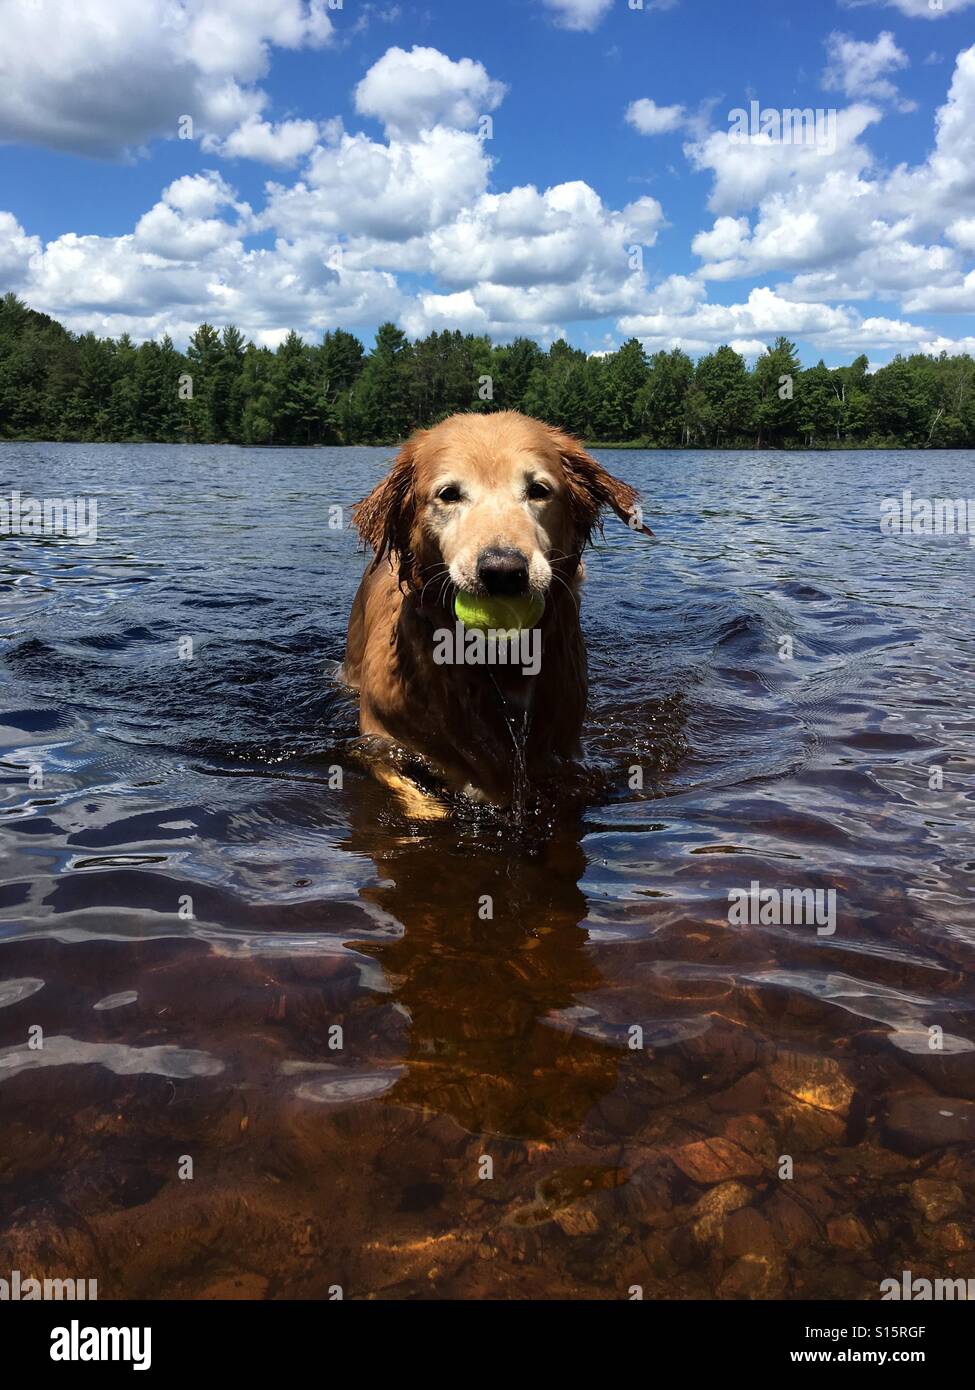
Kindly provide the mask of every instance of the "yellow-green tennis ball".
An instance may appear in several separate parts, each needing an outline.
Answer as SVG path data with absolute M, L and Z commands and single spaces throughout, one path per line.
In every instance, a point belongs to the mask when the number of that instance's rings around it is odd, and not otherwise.
M 455 597 L 454 607 L 455 615 L 466 627 L 485 631 L 489 630 L 516 631 L 537 626 L 542 616 L 546 604 L 542 595 L 494 597 L 480 597 L 460 590 Z

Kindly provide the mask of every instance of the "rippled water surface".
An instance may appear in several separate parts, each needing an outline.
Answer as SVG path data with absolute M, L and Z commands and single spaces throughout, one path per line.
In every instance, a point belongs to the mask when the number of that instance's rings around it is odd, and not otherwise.
M 0 495 L 96 497 L 97 545 L 47 538 L 0 538 L 0 1268 L 97 1278 L 100 1297 L 372 1297 L 612 1297 L 708 1297 L 873 1298 L 888 1275 L 975 1276 L 975 880 L 974 549 L 961 537 L 883 537 L 879 501 L 909 485 L 917 497 L 975 496 L 972 454 L 603 454 L 606 465 L 641 488 L 654 543 L 610 521 L 589 566 L 584 609 L 592 683 L 586 747 L 596 789 L 586 807 L 514 826 L 482 812 L 428 824 L 408 821 L 356 758 L 356 708 L 332 679 L 362 562 L 350 531 L 329 527 L 330 507 L 350 507 L 386 469 L 389 451 L 0 445 Z M 729 922 L 729 891 L 763 888 L 836 890 L 835 927 Z

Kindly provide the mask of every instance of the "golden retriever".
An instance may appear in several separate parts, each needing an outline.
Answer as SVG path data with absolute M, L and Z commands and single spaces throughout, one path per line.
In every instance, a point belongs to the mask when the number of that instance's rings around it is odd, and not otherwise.
M 653 534 L 642 523 L 634 488 L 612 476 L 568 434 L 513 411 L 458 414 L 429 429 L 417 431 L 401 449 L 388 475 L 353 510 L 353 524 L 374 553 L 350 611 L 343 679 L 360 692 L 360 731 L 416 753 L 443 787 L 501 806 L 510 805 L 519 779 L 527 786 L 554 775 L 577 759 L 587 693 L 586 653 L 579 621 L 582 552 L 607 507 L 634 529 Z M 541 619 L 513 645 L 485 643 L 456 620 L 453 607 L 457 592 L 483 599 L 545 600 Z M 392 773 L 385 779 L 402 789 L 402 779 Z

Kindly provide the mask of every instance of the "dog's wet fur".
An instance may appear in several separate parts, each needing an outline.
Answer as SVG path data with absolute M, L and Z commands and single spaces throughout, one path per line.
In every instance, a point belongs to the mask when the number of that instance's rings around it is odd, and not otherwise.
M 607 508 L 636 530 L 652 534 L 641 522 L 635 489 L 610 474 L 570 435 L 517 412 L 456 414 L 434 427 L 414 433 L 400 451 L 389 473 L 353 511 L 353 523 L 373 554 L 352 606 L 342 678 L 359 692 L 361 733 L 415 752 L 446 789 L 501 806 L 511 805 L 520 777 L 528 786 L 554 778 L 577 761 L 587 694 L 586 652 L 579 620 L 584 551 Z M 435 633 L 455 626 L 453 602 L 458 589 L 482 598 L 541 595 L 546 603 L 539 625 L 542 655 L 537 674 L 529 675 L 514 665 L 439 664 L 434 658 Z M 409 796 L 403 778 L 391 771 L 388 781 Z M 429 789 L 414 788 L 418 802 L 430 803 Z

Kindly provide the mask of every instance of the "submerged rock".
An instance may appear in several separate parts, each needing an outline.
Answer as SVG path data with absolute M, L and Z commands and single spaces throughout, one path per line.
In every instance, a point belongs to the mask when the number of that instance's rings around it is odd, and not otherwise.
M 729 1215 L 725 1221 L 723 1235 L 723 1252 L 730 1260 L 749 1255 L 770 1260 L 776 1251 L 776 1245 L 772 1231 L 766 1218 L 753 1207 L 742 1207 Z
M 724 1227 L 725 1220 L 730 1214 L 747 1207 L 754 1195 L 751 1189 L 739 1182 L 729 1181 L 714 1187 L 700 1199 L 691 1212 L 693 1222 L 689 1229 L 690 1241 L 700 1249 L 704 1249 L 714 1243 Z
M 856 1089 L 835 1061 L 825 1058 L 795 1054 L 783 1054 L 770 1067 L 770 1077 L 775 1085 L 803 1104 L 844 1118 L 848 1116 Z
M 933 1047 L 930 1031 L 926 1029 L 903 1029 L 890 1034 L 889 1045 L 906 1065 L 941 1093 L 975 1100 L 975 1044 L 966 1038 L 951 1034 L 941 1035 L 939 1047 Z
M 9 1224 L 0 1233 L 0 1246 L 5 1264 L 1 1277 L 9 1279 L 8 1271 L 19 1270 L 23 1279 L 71 1278 L 97 1281 L 105 1266 L 95 1241 L 82 1218 L 63 1204 L 39 1200 L 15 1211 Z
M 738 1259 L 723 1276 L 717 1287 L 717 1297 L 729 1299 L 760 1299 L 775 1298 L 781 1290 L 784 1278 L 784 1269 L 780 1260 L 749 1253 Z
M 764 1209 L 776 1239 L 786 1250 L 800 1250 L 819 1238 L 820 1231 L 816 1221 L 794 1197 L 783 1191 L 775 1193 Z
M 684 1223 L 673 1233 L 672 1252 L 674 1259 L 681 1265 L 690 1265 L 700 1261 L 708 1254 L 720 1255 L 723 1249 L 726 1225 L 729 1216 L 749 1207 L 756 1193 L 740 1182 L 728 1181 L 712 1188 L 691 1208 Z
M 919 1179 L 911 1184 L 910 1191 L 912 1203 L 924 1216 L 928 1222 L 938 1223 L 964 1206 L 964 1196 L 959 1184 L 928 1179 Z
M 842 1250 L 867 1252 L 872 1244 L 871 1237 L 865 1225 L 854 1215 L 831 1217 L 827 1222 L 827 1236 L 831 1246 Z
M 947 1253 L 954 1254 L 959 1254 L 972 1251 L 975 1241 L 970 1231 L 957 1222 L 946 1222 L 935 1230 L 934 1237 L 938 1246 Z
M 669 1156 L 679 1169 L 694 1182 L 706 1185 L 714 1184 L 736 1178 L 760 1176 L 764 1170 L 757 1161 L 736 1144 L 726 1139 L 716 1137 L 690 1143 L 667 1151 Z
M 887 1146 L 912 1156 L 949 1145 L 975 1142 L 975 1102 L 957 1098 L 949 1098 L 933 1095 L 907 1095 L 896 1097 L 890 1102 L 882 1123 L 882 1130 Z

